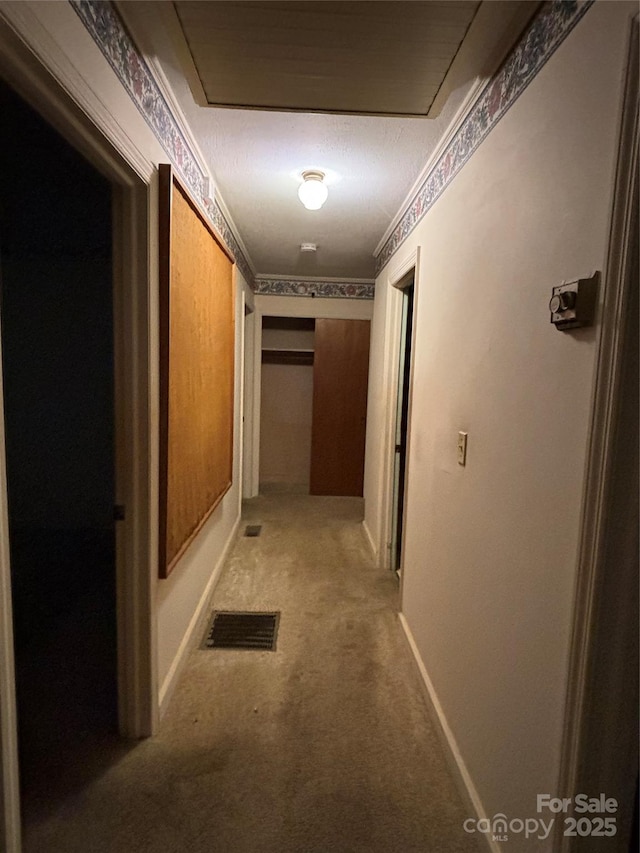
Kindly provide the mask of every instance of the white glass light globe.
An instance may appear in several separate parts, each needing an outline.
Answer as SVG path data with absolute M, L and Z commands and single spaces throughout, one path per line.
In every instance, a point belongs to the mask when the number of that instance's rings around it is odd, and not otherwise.
M 302 176 L 304 179 L 298 190 L 298 195 L 300 200 L 305 207 L 310 210 L 315 210 L 320 209 L 325 202 L 328 196 L 328 191 L 323 182 L 324 175 L 320 172 L 304 172 Z

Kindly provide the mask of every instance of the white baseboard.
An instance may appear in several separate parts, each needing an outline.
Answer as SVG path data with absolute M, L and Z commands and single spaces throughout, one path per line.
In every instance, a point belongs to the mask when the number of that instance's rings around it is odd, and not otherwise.
M 239 515 L 234 525 L 200 599 L 173 661 L 159 691 L 159 714 L 161 719 L 167 709 L 171 698 L 188 657 L 198 635 L 200 623 L 204 616 L 230 550 L 237 537 L 241 519 Z
M 365 533 L 366 539 L 372 553 L 373 559 L 375 564 L 377 565 L 378 553 L 374 543 L 374 541 L 368 526 L 366 520 L 362 520 L 362 527 Z
M 399 619 L 422 680 L 426 699 L 441 740 L 445 749 L 445 754 L 448 764 L 467 807 L 469 808 L 469 816 L 479 819 L 487 818 L 482 802 L 467 768 L 454 736 L 420 654 L 404 614 L 398 613 Z M 499 843 L 493 840 L 489 834 L 477 833 L 478 837 L 484 839 L 488 850 L 492 853 L 501 853 L 503 848 Z

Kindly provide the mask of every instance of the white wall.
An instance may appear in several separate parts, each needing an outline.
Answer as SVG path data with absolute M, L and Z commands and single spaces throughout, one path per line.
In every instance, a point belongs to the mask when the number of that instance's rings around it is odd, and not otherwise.
M 262 349 L 285 350 L 311 351 L 314 349 L 315 333 L 313 329 L 291 328 L 263 328 L 262 335 Z
M 597 328 L 560 334 L 549 322 L 548 303 L 552 285 L 604 269 L 623 70 L 634 3 L 596 3 L 539 73 L 404 243 L 377 280 L 372 340 L 365 491 L 367 527 L 378 546 L 381 526 L 378 512 L 383 473 L 382 447 L 388 416 L 384 363 L 389 268 L 420 246 L 420 274 L 416 286 L 414 367 L 406 515 L 402 609 L 443 712 L 486 813 L 535 818 L 537 792 L 556 792 L 558 775 L 581 506 L 597 345 Z M 457 431 L 468 431 L 468 466 L 456 465 Z
M 312 414 L 313 404 L 313 365 L 264 363 L 261 367 L 260 477 L 260 491 L 283 486 L 308 494 L 310 481 Z M 262 350 L 285 350 L 314 351 L 314 329 L 290 328 L 267 328 L 262 329 Z
M 310 480 L 313 385 L 313 365 L 277 364 L 266 363 L 262 365 L 261 378 L 260 481 L 260 490 L 263 491 L 276 484 L 294 487 L 296 491 L 308 493 Z

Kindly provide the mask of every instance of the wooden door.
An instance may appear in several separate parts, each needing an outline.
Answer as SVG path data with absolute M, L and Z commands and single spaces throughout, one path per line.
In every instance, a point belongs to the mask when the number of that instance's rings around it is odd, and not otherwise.
M 317 319 L 315 330 L 314 379 L 310 488 L 311 494 L 321 495 L 363 496 L 363 486 L 370 332 L 370 322 L 365 320 Z

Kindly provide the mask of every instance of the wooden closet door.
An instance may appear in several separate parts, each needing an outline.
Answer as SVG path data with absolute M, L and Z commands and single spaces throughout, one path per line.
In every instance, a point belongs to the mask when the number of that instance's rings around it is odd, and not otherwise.
M 311 494 L 321 495 L 363 496 L 363 484 L 368 378 L 370 322 L 362 320 L 317 319 L 315 328 L 313 409 L 310 487 Z

